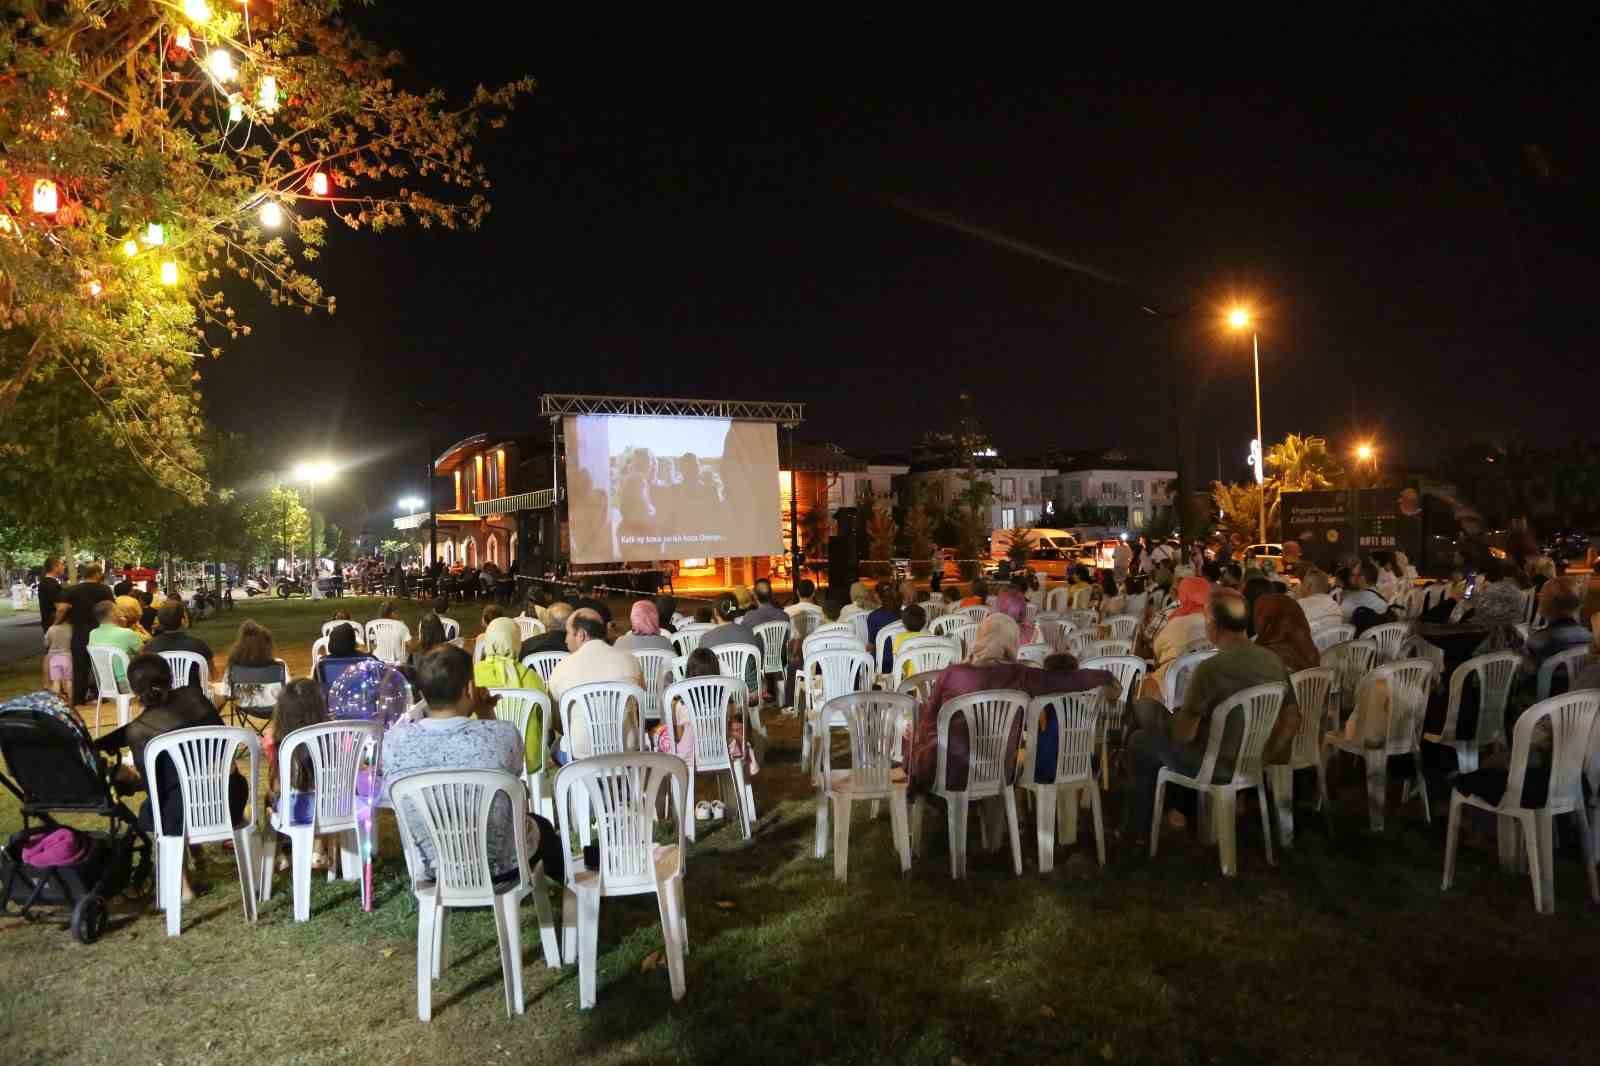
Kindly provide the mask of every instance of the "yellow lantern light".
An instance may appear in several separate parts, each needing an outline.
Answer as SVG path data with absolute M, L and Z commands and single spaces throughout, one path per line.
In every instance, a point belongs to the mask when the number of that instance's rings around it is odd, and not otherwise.
M 39 179 L 34 182 L 32 190 L 32 205 L 34 212 L 43 215 L 55 215 L 59 208 L 59 194 L 56 184 L 50 179 Z
M 164 227 L 162 223 L 152 222 L 147 224 L 143 238 L 145 244 L 152 247 L 164 245 Z
M 275 112 L 278 106 L 278 89 L 275 77 L 269 74 L 262 77 L 258 86 L 258 104 L 261 109 L 269 113 Z
M 326 173 L 317 170 L 310 177 L 309 186 L 312 194 L 319 197 L 328 195 L 330 184 Z
M 244 117 L 241 93 L 230 93 L 228 99 L 229 107 L 228 118 L 229 124 L 238 124 Z
M 137 255 L 139 251 L 139 245 L 135 239 L 129 238 L 122 244 L 122 250 L 126 257 L 132 258 Z
M 184 0 L 183 9 L 186 17 L 192 22 L 202 24 L 208 22 L 212 16 L 212 12 L 206 0 Z
M 162 284 L 170 286 L 176 285 L 179 279 L 178 265 L 172 260 L 167 260 L 162 262 L 160 269 L 160 279 Z
M 189 32 L 186 27 L 180 27 L 175 31 L 173 43 L 176 47 L 184 51 L 192 51 L 192 40 Z
M 268 199 L 261 206 L 258 217 L 263 227 L 271 229 L 275 229 L 280 226 L 283 220 L 283 211 L 277 202 Z
M 214 48 L 208 54 L 206 60 L 207 69 L 218 83 L 226 83 L 232 81 L 236 76 L 237 72 L 232 55 L 224 48 Z

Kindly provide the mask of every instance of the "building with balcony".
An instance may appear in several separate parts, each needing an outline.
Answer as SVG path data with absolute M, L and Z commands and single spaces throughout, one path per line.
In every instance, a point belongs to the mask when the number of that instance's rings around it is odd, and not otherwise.
M 524 445 L 515 439 L 495 439 L 486 434 L 478 434 L 453 444 L 434 460 L 433 465 L 439 558 L 448 566 L 482 567 L 488 562 L 507 572 L 518 553 L 519 535 L 516 511 L 531 506 L 532 486 L 518 483 L 526 480 L 526 469 L 522 465 Z M 400 531 L 420 530 L 424 565 L 432 564 L 432 539 L 427 532 L 429 513 L 425 510 L 396 518 L 393 526 Z M 548 498 L 548 476 L 542 493 Z M 440 487 L 438 480 L 444 478 L 447 484 Z
M 993 489 L 987 522 L 989 530 L 1041 526 L 1049 496 L 1044 489 L 1046 481 L 1056 473 L 1055 469 L 1042 467 L 997 467 L 977 470 L 979 480 L 987 482 Z M 945 466 L 931 469 L 910 470 L 898 479 L 898 493 L 901 503 L 908 507 L 921 500 L 945 510 L 954 505 L 969 488 L 968 468 Z
M 1175 471 L 1130 458 L 1122 451 L 1108 450 L 1064 456 L 1060 467 L 1044 480 L 1043 488 L 1050 516 L 1071 515 L 1089 505 L 1101 510 L 1108 527 L 1138 532 L 1158 514 L 1173 507 L 1172 488 L 1177 476 Z

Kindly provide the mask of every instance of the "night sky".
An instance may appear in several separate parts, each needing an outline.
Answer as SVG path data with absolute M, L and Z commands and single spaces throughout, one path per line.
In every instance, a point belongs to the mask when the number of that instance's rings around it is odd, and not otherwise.
M 967 390 L 1004 455 L 1107 446 L 1169 462 L 1168 353 L 1181 351 L 1203 475 L 1236 475 L 1254 428 L 1248 342 L 1219 329 L 1219 310 L 1237 294 L 1260 311 L 1267 438 L 1293 431 L 1327 434 L 1339 448 L 1371 433 L 1389 460 L 1427 467 L 1449 446 L 1484 436 L 1546 445 L 1591 437 L 1589 356 L 1597 327 L 1594 26 L 1455 4 L 1429 15 L 1378 14 L 1343 26 L 1289 21 L 1216 36 L 1150 18 L 1127 27 L 1044 28 L 1012 20 L 993 41 L 955 23 L 936 36 L 870 36 L 864 26 L 647 28 L 615 9 L 600 28 L 555 27 L 541 8 L 519 7 L 500 22 L 464 7 L 472 33 L 443 33 L 438 7 L 390 4 L 355 17 L 414 58 L 418 73 L 459 91 L 528 72 L 541 88 L 484 147 L 496 206 L 480 232 L 334 233 L 318 272 L 340 304 L 337 316 L 303 316 L 242 302 L 257 332 L 205 371 L 209 411 L 222 427 L 248 432 L 286 464 L 317 451 L 364 464 L 345 475 L 378 527 L 397 497 L 420 488 L 426 425 L 436 448 L 470 432 L 532 430 L 538 393 L 556 391 L 801 400 L 809 404 L 805 438 L 832 440 L 862 455 L 905 452 L 924 430 L 949 428 L 957 394 Z M 966 237 L 897 209 L 896 201 L 961 218 L 1123 280 L 1115 285 Z M 1142 303 L 1192 312 L 1166 323 L 1139 312 Z M 461 413 L 422 417 L 415 404 L 444 400 Z

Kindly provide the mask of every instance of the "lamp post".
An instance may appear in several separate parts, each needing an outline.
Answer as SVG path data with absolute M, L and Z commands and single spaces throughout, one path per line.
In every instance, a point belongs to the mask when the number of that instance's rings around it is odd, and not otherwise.
M 398 501 L 402 513 L 409 516 L 418 513 L 424 502 L 420 497 L 414 496 L 408 496 Z
M 1237 307 L 1229 311 L 1228 324 L 1235 330 L 1251 329 L 1254 376 L 1254 391 L 1256 426 L 1256 438 L 1261 454 L 1260 462 L 1264 464 L 1265 442 L 1262 430 L 1258 332 L 1251 327 L 1251 313 L 1247 308 Z M 1259 542 L 1265 545 L 1267 538 L 1264 473 L 1263 466 L 1257 465 L 1258 480 L 1262 483 L 1259 516 Z
M 315 490 L 317 484 L 329 480 L 335 472 L 332 464 L 325 460 L 297 463 L 292 472 L 292 480 L 299 482 L 306 482 L 308 489 L 308 522 L 310 537 L 310 572 L 308 586 L 309 596 L 313 599 L 321 598 L 318 576 L 318 551 L 316 541 Z

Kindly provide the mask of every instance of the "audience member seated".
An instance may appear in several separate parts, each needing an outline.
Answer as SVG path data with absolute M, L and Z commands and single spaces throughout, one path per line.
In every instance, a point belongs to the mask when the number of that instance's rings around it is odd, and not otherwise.
M 125 652 L 130 661 L 139 654 L 144 641 L 127 624 L 126 618 L 115 600 L 105 600 L 95 604 L 93 612 L 97 625 L 89 634 L 88 647 L 109 646 Z M 127 679 L 125 667 L 118 662 L 115 666 L 115 675 L 119 688 L 125 691 Z
M 1166 669 L 1191 645 L 1207 637 L 1206 608 L 1213 591 L 1203 577 L 1191 576 L 1181 580 L 1178 587 L 1178 603 L 1158 629 L 1152 645 L 1157 666 L 1148 674 L 1145 683 L 1146 692 L 1154 698 L 1159 698 Z
M 715 628 L 705 632 L 698 647 L 710 649 L 732 644 L 748 644 L 756 646 L 761 652 L 760 658 L 765 658 L 764 643 L 759 635 L 736 623 L 737 605 L 733 596 L 724 594 L 717 597 L 713 605 L 713 619 L 717 624 Z M 757 662 L 746 669 L 745 684 L 751 693 L 760 693 L 761 661 Z
M 796 602 L 784 608 L 786 615 L 791 619 L 803 609 L 815 606 L 816 585 L 812 580 L 802 578 L 795 587 Z
M 287 804 L 290 825 L 306 825 L 313 820 L 316 794 L 313 766 L 309 751 L 301 749 L 290 772 L 290 789 L 287 798 L 278 793 L 280 775 L 278 758 L 283 740 L 298 729 L 327 722 L 329 717 L 322 691 L 312 679 L 302 677 L 283 686 L 274 708 L 270 729 L 263 733 L 261 742 L 265 774 L 262 784 L 267 793 L 267 806 L 270 811 L 278 811 Z M 312 868 L 318 870 L 327 868 L 326 836 L 318 835 L 313 845 Z M 286 848 L 279 851 L 277 865 L 279 872 L 289 869 L 290 857 Z
M 869 614 L 875 605 L 871 591 L 865 583 L 858 581 L 851 584 L 849 591 L 851 602 L 843 607 L 839 612 L 837 621 L 847 622 L 857 614 L 865 612 Z
M 447 643 L 445 628 L 437 613 L 429 612 L 418 621 L 417 635 L 407 643 L 410 650 L 407 665 L 413 671 L 423 655 L 434 648 Z
M 671 710 L 672 728 L 668 728 L 664 720 L 650 728 L 650 750 L 678 755 L 693 766 L 695 758 L 694 726 L 692 716 L 682 699 L 674 699 Z M 728 745 L 730 757 L 745 760 L 745 772 L 751 776 L 759 772 L 759 762 L 754 748 L 745 743 L 745 711 L 735 701 L 730 703 L 728 714 Z M 700 646 L 687 657 L 684 672 L 685 679 L 720 676 L 720 666 L 714 652 Z M 696 803 L 696 816 L 702 820 L 701 803 Z
M 1285 594 L 1270 593 L 1257 598 L 1253 608 L 1257 646 L 1270 651 L 1279 658 L 1289 674 L 1320 666 L 1320 655 L 1312 638 L 1311 630 L 1300 603 Z
M 1307 571 L 1297 590 L 1298 602 L 1308 624 L 1314 630 L 1328 625 L 1343 624 L 1343 615 L 1339 604 L 1329 593 L 1329 576 L 1323 571 L 1314 567 Z
M 518 651 L 519 660 L 538 652 L 559 651 L 567 651 L 566 627 L 574 609 L 570 604 L 563 602 L 555 602 L 548 608 L 549 629 L 545 633 L 533 636 L 523 640 Z
M 580 594 L 574 605 L 575 609 L 587 609 L 593 611 L 608 627 L 612 620 L 612 616 L 609 607 L 595 595 L 598 590 L 598 582 L 592 578 L 586 578 L 581 581 L 579 585 Z
M 447 644 L 426 654 L 417 667 L 417 684 L 427 705 L 426 717 L 417 722 L 399 724 L 385 735 L 383 752 L 386 787 L 422 772 L 438 770 L 499 770 L 520 777 L 525 765 L 524 741 L 512 723 L 494 718 L 492 699 L 472 682 L 473 663 L 465 650 Z M 530 863 L 543 862 L 544 876 L 559 882 L 563 877 L 562 847 L 554 825 L 498 795 L 491 806 L 487 830 L 490 868 L 497 882 L 517 879 L 514 817 L 525 817 Z M 426 872 L 431 874 L 435 858 L 420 817 L 413 809 L 405 813 Z M 603 631 L 604 622 L 591 613 L 597 628 Z
M 1365 560 L 1350 568 L 1345 589 L 1339 602 L 1343 623 L 1355 625 L 1358 635 L 1375 625 L 1391 621 L 1390 604 L 1374 591 L 1372 587 L 1377 578 L 1377 568 L 1371 560 Z
M 358 650 L 356 627 L 352 624 L 333 627 L 328 636 L 328 654 L 314 666 L 313 675 L 326 697 L 333 684 L 346 668 L 358 662 L 376 659 L 373 655 Z
M 147 653 L 158 654 L 165 652 L 189 652 L 201 655 L 206 661 L 208 675 L 215 675 L 214 655 L 209 645 L 188 632 L 190 620 L 186 607 L 181 600 L 167 600 L 157 614 L 158 634 L 145 643 L 143 650 Z M 200 687 L 199 670 L 190 673 L 189 685 Z
M 929 792 L 937 774 L 937 725 L 940 709 L 951 699 L 983 690 L 1004 689 L 1020 690 L 1032 696 L 1103 688 L 1108 696 L 1121 694 L 1114 675 L 1102 670 L 1054 670 L 1033 668 L 1016 660 L 1019 644 L 1017 624 L 1008 615 L 994 613 L 984 619 L 978 629 L 970 662 L 953 665 L 942 671 L 926 703 L 919 708 L 914 725 L 907 768 L 912 795 Z M 947 739 L 947 787 L 960 788 L 966 784 L 971 737 L 965 721 L 952 722 Z M 1048 728 L 1041 728 L 1037 779 L 1042 783 L 1053 782 L 1059 732 L 1054 718 L 1048 719 Z M 1008 739 L 1005 751 L 1020 748 L 1020 730 Z M 1038 724 L 1022 723 L 1038 729 Z
M 982 578 L 977 578 L 972 582 L 970 594 L 959 601 L 958 608 L 986 605 L 989 592 L 987 581 Z
M 676 632 L 676 626 L 674 619 L 677 613 L 677 602 L 675 596 L 668 594 L 659 594 L 654 597 L 654 604 L 657 614 L 659 629 L 663 634 L 672 634 Z
M 1014 588 L 1004 588 L 995 597 L 994 611 L 1010 617 L 1019 626 L 1019 644 L 1037 643 L 1041 639 L 1037 625 L 1026 622 L 1027 602 L 1022 593 Z
M 1484 566 L 1485 582 L 1478 587 L 1474 596 L 1465 602 L 1471 606 L 1470 614 L 1464 615 L 1466 620 L 1489 631 L 1473 651 L 1475 656 L 1503 650 L 1518 650 L 1521 646 L 1521 638 L 1514 626 L 1523 621 L 1524 608 L 1521 589 L 1508 565 L 1501 560 L 1491 557 Z
M 559 708 L 561 699 L 569 690 L 580 685 L 604 682 L 624 682 L 643 687 L 642 667 L 632 654 L 612 647 L 605 642 L 606 624 L 598 614 L 584 607 L 571 613 L 566 630 L 568 656 L 555 667 L 549 678 L 550 697 L 558 728 L 560 724 Z M 583 716 L 576 716 L 572 722 L 573 736 L 562 738 L 555 754 L 556 762 L 563 763 L 593 755 L 593 748 Z M 641 708 L 633 708 L 629 716 L 636 724 Z
M 630 611 L 630 631 L 617 639 L 614 644 L 615 649 L 626 651 L 661 650 L 675 655 L 676 651 L 670 639 L 662 634 L 656 605 L 650 598 L 634 601 Z
M 272 632 L 250 618 L 241 624 L 227 661 L 225 675 L 220 689 L 225 698 L 232 700 L 237 711 L 262 717 L 269 715 L 275 706 L 287 677 L 285 666 L 276 662 Z
M 899 589 L 891 582 L 881 582 L 877 589 L 880 606 L 869 613 L 867 617 L 867 646 L 869 650 L 876 651 L 878 633 L 887 625 L 899 621 L 901 606 Z
M 1524 646 L 1521 670 L 1525 678 L 1535 678 L 1539 668 L 1551 657 L 1560 652 L 1591 644 L 1591 630 L 1576 619 L 1582 600 L 1568 579 L 1551 578 L 1544 583 L 1538 595 L 1539 610 L 1548 623 L 1546 627 L 1531 634 Z
M 929 635 L 925 632 L 927 617 L 925 609 L 920 604 L 911 604 L 902 610 L 900 620 L 906 629 L 893 636 L 881 669 L 886 673 L 892 670 L 894 657 L 898 655 L 903 645 L 909 640 Z M 905 672 L 907 677 L 912 671 L 912 665 L 907 662 Z
M 1158 701 L 1146 698 L 1135 703 L 1134 714 L 1138 727 L 1126 743 L 1132 767 L 1126 784 L 1125 831 L 1135 840 L 1146 839 L 1151 826 L 1156 779 L 1163 766 L 1190 775 L 1198 771 L 1207 746 L 1211 714 L 1230 697 L 1249 687 L 1280 682 L 1286 691 L 1283 704 L 1264 753 L 1265 763 L 1283 762 L 1299 722 L 1293 688 L 1282 660 L 1272 651 L 1249 641 L 1245 600 L 1241 594 L 1231 589 L 1213 590 L 1206 613 L 1206 635 L 1219 651 L 1198 665 L 1190 677 L 1182 706 L 1171 713 Z M 1242 730 L 1242 719 L 1236 715 L 1224 730 L 1213 780 L 1223 781 L 1231 776 Z
M 739 624 L 753 631 L 755 626 L 775 621 L 789 621 L 787 613 L 775 604 L 771 584 L 767 579 L 761 579 L 756 582 L 753 593 L 755 604 L 754 609 L 746 612 L 738 620 Z

